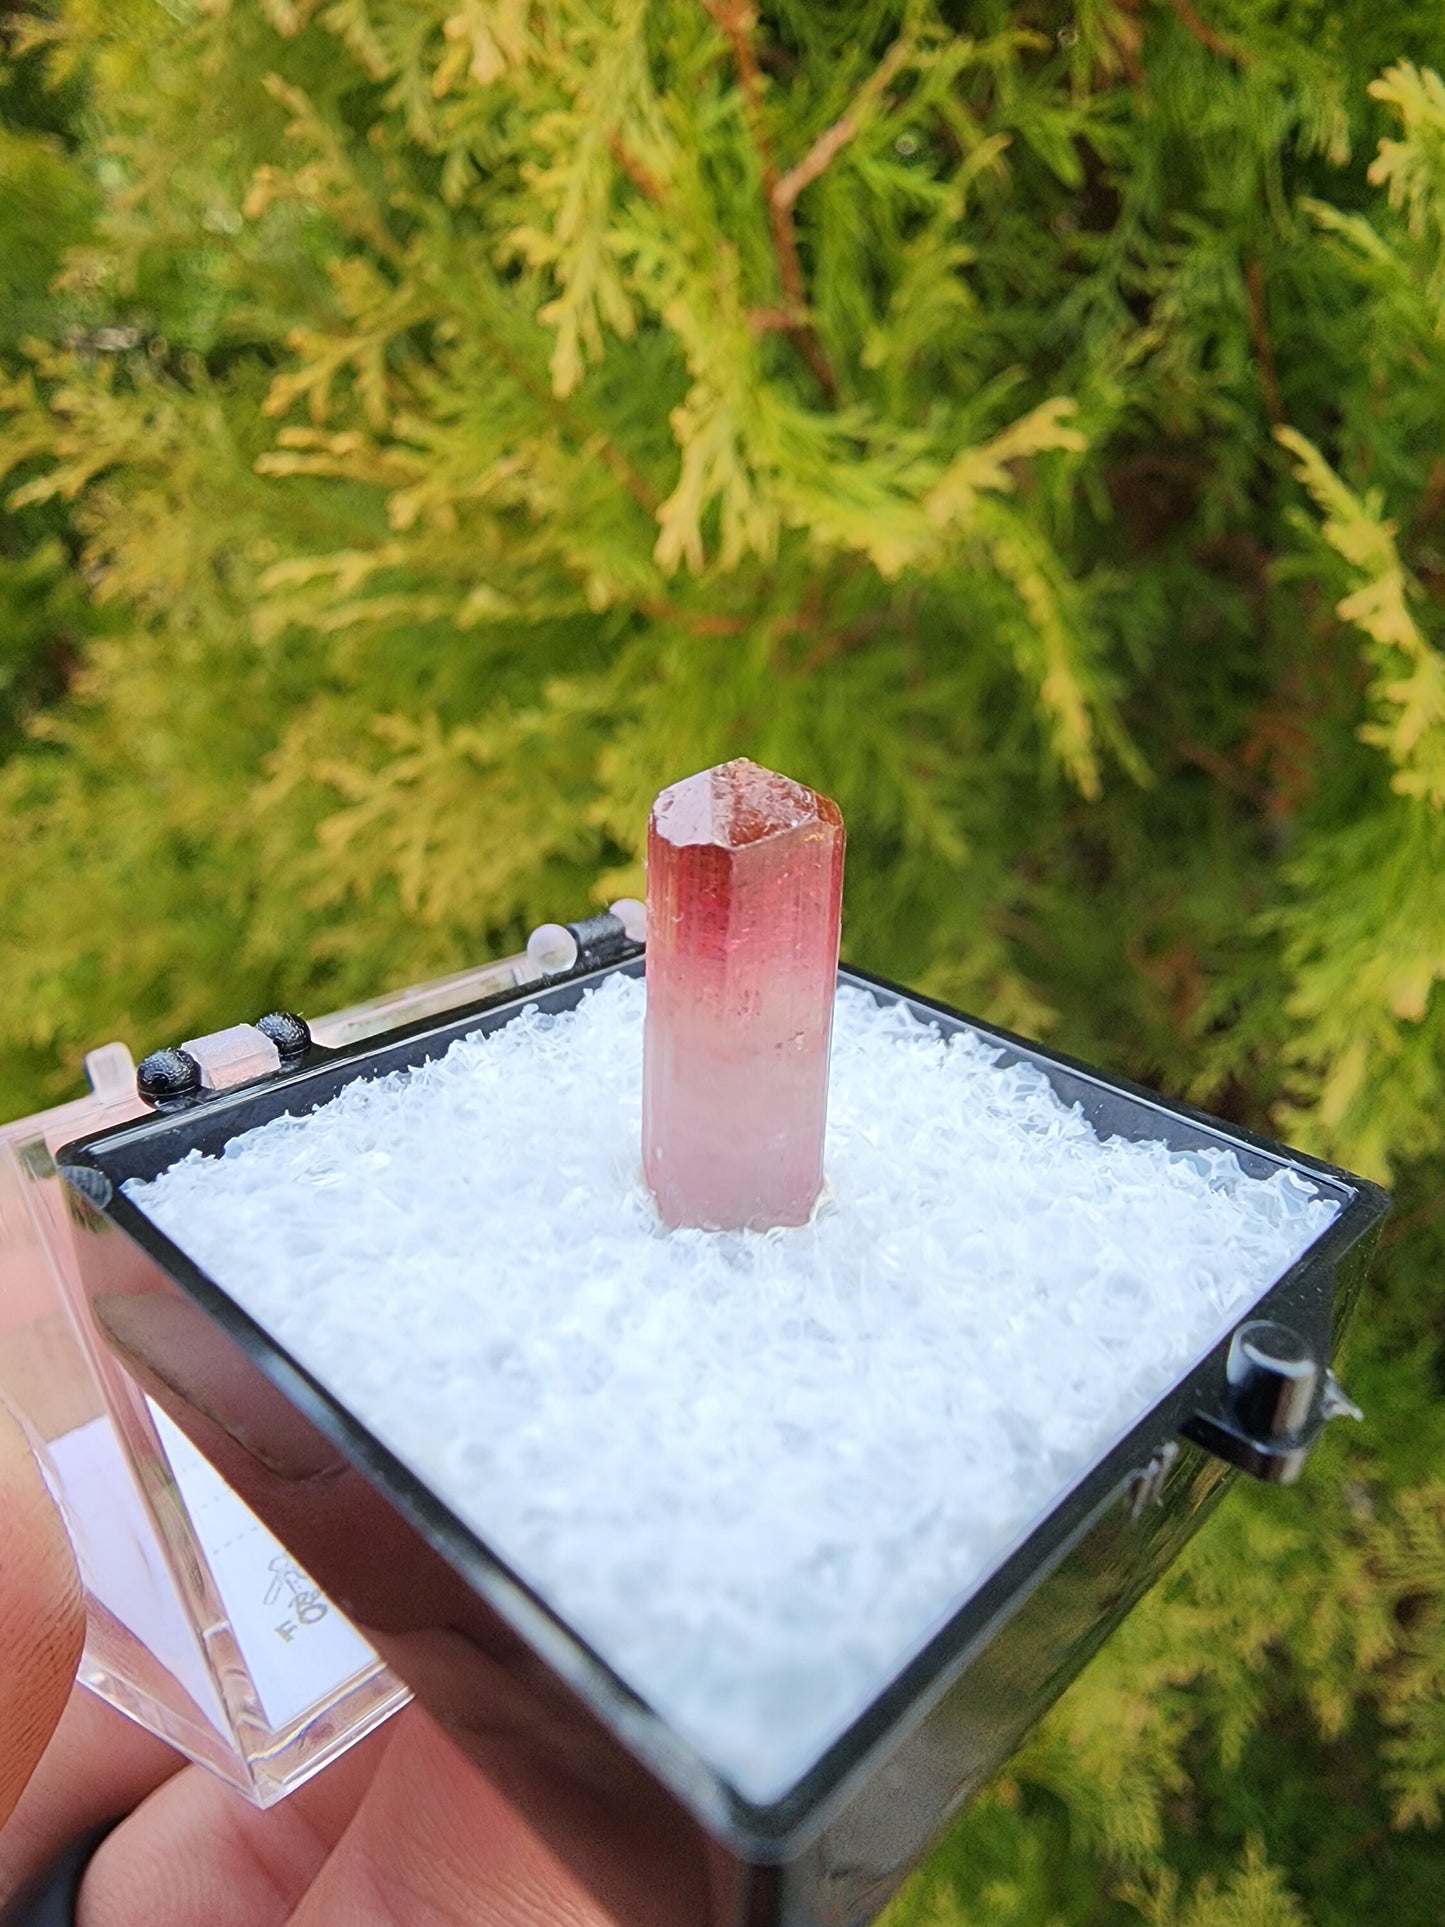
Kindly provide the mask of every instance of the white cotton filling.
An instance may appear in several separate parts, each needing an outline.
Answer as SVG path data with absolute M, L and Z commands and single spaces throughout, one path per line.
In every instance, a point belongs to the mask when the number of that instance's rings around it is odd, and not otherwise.
M 642 981 L 616 975 L 560 1017 L 529 1009 L 491 1036 L 471 1035 L 423 1067 L 352 1084 L 311 1115 L 283 1117 L 127 1190 L 138 1205 L 414 1472 L 745 1797 L 770 1801 L 786 1791 L 1016 1542 L 1324 1230 L 1338 1209 L 1291 1169 L 1252 1179 L 1227 1149 L 1174 1153 L 1162 1142 L 1103 1141 L 1034 1067 L 1011 1065 L 971 1031 L 947 1037 L 852 987 L 838 993 L 823 1204 L 808 1227 L 758 1234 L 663 1230 L 640 1176 Z

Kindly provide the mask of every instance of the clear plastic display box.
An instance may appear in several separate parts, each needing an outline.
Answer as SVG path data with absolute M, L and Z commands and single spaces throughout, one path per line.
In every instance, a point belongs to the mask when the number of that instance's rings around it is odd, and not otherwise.
M 80 1678 L 102 1697 L 265 1807 L 285 1795 L 407 1701 L 411 1695 L 183 1434 L 116 1363 L 90 1318 L 76 1273 L 71 1215 L 54 1160 L 57 1149 L 78 1137 L 152 1112 L 137 1095 L 136 1064 L 128 1046 L 117 1041 L 87 1056 L 88 1095 L 0 1127 L 0 1394 L 20 1417 L 65 1514 L 87 1589 L 87 1636 Z M 513 988 L 536 973 L 520 955 L 370 1000 L 312 1023 L 317 1043 L 335 1048 L 460 1003 Z
M 529 1006 L 563 1013 L 614 973 L 641 974 L 641 947 L 591 930 L 567 976 L 523 986 L 521 960 L 498 967 L 503 976 L 396 1010 L 396 1027 L 314 1025 L 310 1049 L 280 1070 L 140 1117 L 117 1076 L 93 1104 L 9 1131 L 7 1263 L 27 1280 L 11 1301 L 8 1365 L 80 1535 L 94 1609 L 86 1676 L 99 1690 L 263 1800 L 285 1790 L 383 1717 L 408 1685 L 628 1927 L 856 1927 L 874 1917 L 950 1816 L 1004 1758 L 1176 1555 L 1238 1471 L 1277 1482 L 1292 1478 L 1328 1417 L 1348 1406 L 1328 1367 L 1361 1281 L 1388 1201 L 1376 1186 L 1006 1034 L 857 970 L 839 980 L 948 1033 L 968 1028 L 994 1047 L 1002 1064 L 1030 1064 L 1105 1137 L 1161 1141 L 1177 1151 L 1231 1152 L 1252 1176 L 1288 1170 L 1337 1207 L 1335 1218 L 969 1587 L 866 1706 L 776 1799 L 752 1800 L 629 1685 L 516 1569 L 143 1213 L 123 1189 L 285 1113 L 306 1114 L 354 1080 L 427 1063 L 464 1036 L 498 1030 Z M 171 1601 L 149 1619 L 117 1602 L 104 1537 L 92 1537 L 66 1444 L 103 1423 L 113 1475 L 135 1493 L 135 1532 Z M 241 1586 L 208 1523 L 208 1490 L 256 1535 Z M 308 1648 L 309 1704 L 281 1703 L 267 1661 Z M 46 1385 L 66 1391 L 36 1399 L 28 1360 L 47 1346 Z M 127 1357 L 147 1359 L 138 1385 L 113 1360 L 100 1331 Z M 14 1237 L 15 1197 L 33 1193 Z

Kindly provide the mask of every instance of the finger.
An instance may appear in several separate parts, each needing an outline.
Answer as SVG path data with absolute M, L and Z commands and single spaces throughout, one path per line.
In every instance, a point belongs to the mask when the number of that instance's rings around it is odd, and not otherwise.
M 190 1766 L 157 1789 L 105 1840 L 88 1867 L 75 1916 L 80 1927 L 283 1927 L 306 1892 L 356 1810 L 389 1742 L 389 1729 L 383 1727 L 271 1810 L 262 1813 L 204 1769 Z
M 0 1404 L 0 1825 L 8 1818 L 63 1713 L 80 1658 L 84 1633 L 84 1614 L 74 1557 L 59 1516 L 15 1418 Z
M 179 1754 L 79 1685 L 73 1689 L 58 1729 L 0 1837 L 0 1904 L 51 1860 L 68 1841 L 105 1821 L 129 1811 L 184 1764 Z
M 419 1709 L 412 1708 L 399 1728 L 349 1828 L 293 1916 L 294 1927 L 414 1927 L 421 1921 L 429 1927 L 612 1927 L 611 1921 L 546 1850 L 507 1803 Z

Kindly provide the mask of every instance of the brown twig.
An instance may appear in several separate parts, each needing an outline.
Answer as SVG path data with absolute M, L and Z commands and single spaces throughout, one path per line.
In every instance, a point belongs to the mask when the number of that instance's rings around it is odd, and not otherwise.
M 656 179 L 627 146 L 620 134 L 614 133 L 609 142 L 610 151 L 616 163 L 643 195 L 652 202 L 661 204 L 664 198 L 662 188 Z
M 1268 419 L 1276 427 L 1284 423 L 1285 415 L 1272 341 L 1268 326 L 1263 269 L 1257 259 L 1250 259 L 1245 266 L 1249 333 L 1254 350 L 1261 394 Z
M 838 399 L 838 383 L 826 352 L 809 320 L 805 280 L 790 208 L 777 201 L 779 179 L 766 124 L 762 77 L 753 36 L 757 18 L 748 0 L 702 0 L 729 44 L 742 90 L 750 132 L 757 153 L 785 309 L 793 316 L 786 330 L 831 404 Z
M 1445 509 L 1445 457 L 1433 462 L 1412 526 L 1412 535 L 1417 537 L 1428 530 Z
M 798 318 L 792 311 L 777 307 L 748 309 L 745 317 L 750 330 L 757 336 L 772 332 L 790 332 L 796 324 Z
M 1143 0 L 1118 0 L 1118 8 L 1111 24 L 1105 30 L 1113 42 L 1126 78 L 1132 86 L 1142 86 L 1144 78 L 1143 67 L 1139 56 L 1142 43 L 1142 31 L 1137 17 Z
M 838 152 L 857 135 L 872 107 L 913 55 L 913 44 L 908 38 L 901 38 L 892 47 L 842 115 L 820 134 L 804 157 L 774 184 L 773 200 L 781 209 L 790 210 L 803 190 L 822 175 Z
M 896 612 L 875 613 L 821 639 L 803 658 L 798 666 L 801 674 L 813 674 L 827 663 L 873 640 L 896 622 Z
M 644 511 L 651 517 L 656 517 L 661 499 L 644 476 L 604 433 L 577 419 L 572 411 L 543 383 L 535 378 L 522 359 L 494 332 L 488 331 L 487 344 L 500 364 L 517 384 L 535 401 L 570 441 L 582 441 L 585 448 L 592 450 Z
M 1398 1239 L 1426 1226 L 1435 1220 L 1445 1209 L 1445 1191 L 1404 1216 L 1393 1220 L 1384 1228 L 1379 1241 L 1382 1247 L 1394 1244 Z
M 1250 64 L 1250 55 L 1210 27 L 1201 17 L 1189 0 L 1168 0 L 1173 11 L 1189 33 L 1211 52 L 1242 67 Z
M 655 519 L 662 500 L 631 462 L 603 435 L 591 435 L 586 438 L 589 445 L 594 447 L 604 464 L 645 512 Z M 564 425 L 569 425 L 563 412 L 559 418 Z
M 1219 752 L 1208 746 L 1177 736 L 1170 745 L 1182 760 L 1193 764 L 1261 810 L 1267 810 L 1271 800 L 1269 790 Z
M 1185 934 L 1167 950 L 1154 957 L 1146 950 L 1144 936 L 1135 934 L 1125 945 L 1126 956 L 1139 974 L 1155 986 L 1165 998 L 1176 1023 L 1185 1024 L 1198 1008 L 1204 995 L 1201 969 L 1190 937 Z
M 689 611 L 659 599 L 649 599 L 639 604 L 643 613 L 654 619 L 675 624 L 700 637 L 718 638 L 735 636 L 745 633 L 752 625 L 741 617 L 719 614 L 708 614 Z

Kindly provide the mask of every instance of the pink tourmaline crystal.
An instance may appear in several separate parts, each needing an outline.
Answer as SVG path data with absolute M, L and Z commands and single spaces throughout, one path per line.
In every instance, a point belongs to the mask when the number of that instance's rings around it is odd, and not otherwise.
M 664 1221 L 671 1226 L 762 1229 L 806 1223 L 821 1189 L 831 1031 L 839 941 L 845 830 L 835 802 L 741 758 L 674 784 L 658 796 L 649 821 L 643 1119 L 644 1171 Z

